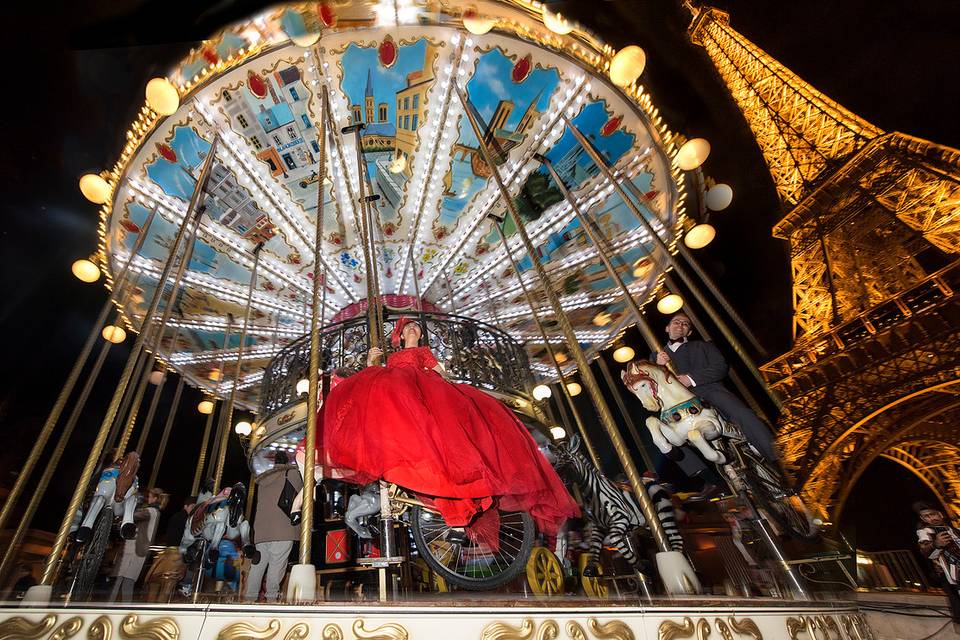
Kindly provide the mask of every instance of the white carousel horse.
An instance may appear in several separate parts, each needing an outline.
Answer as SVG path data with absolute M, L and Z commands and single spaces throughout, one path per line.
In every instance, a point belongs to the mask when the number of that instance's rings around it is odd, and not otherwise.
M 219 554 L 219 544 L 222 539 L 240 540 L 244 556 L 254 558 L 256 551 L 250 540 L 250 523 L 244 519 L 243 513 L 246 493 L 243 483 L 237 483 L 232 487 L 226 488 L 210 499 L 197 505 L 187 522 L 180 547 L 181 552 L 188 563 L 195 561 L 197 550 L 193 543 L 202 538 L 208 542 L 208 558 L 215 561 Z
M 122 504 L 122 518 L 120 532 L 123 539 L 132 539 L 136 537 L 136 526 L 133 519 L 137 503 L 138 480 L 136 475 L 139 465 L 139 455 L 134 451 L 130 451 L 121 461 L 113 463 L 103 469 L 87 510 L 74 536 L 77 541 L 83 543 L 90 539 L 93 527 L 101 510 L 110 503 Z
M 689 442 L 708 460 L 721 465 L 727 462 L 724 455 L 710 444 L 721 435 L 743 440 L 743 436 L 735 426 L 728 422 L 713 408 L 707 405 L 665 368 L 645 360 L 631 362 L 621 377 L 626 386 L 653 415 L 648 417 L 645 422 L 655 445 L 667 456 L 675 459 L 680 453 L 677 448 Z

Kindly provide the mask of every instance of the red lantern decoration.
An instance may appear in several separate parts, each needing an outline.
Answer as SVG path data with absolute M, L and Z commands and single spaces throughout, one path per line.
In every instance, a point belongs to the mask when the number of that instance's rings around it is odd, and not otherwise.
M 250 70 L 247 76 L 247 86 L 253 96 L 259 99 L 263 99 L 266 97 L 268 88 L 265 79 L 258 74 Z
M 521 83 L 527 79 L 533 69 L 532 55 L 528 54 L 525 57 L 517 61 L 514 65 L 511 72 L 511 78 L 514 83 Z
M 390 68 L 396 62 L 398 55 L 398 50 L 396 44 L 388 34 L 378 48 L 378 59 L 380 64 L 386 68 Z
M 616 116 L 609 119 L 604 125 L 601 130 L 601 136 L 605 137 L 610 135 L 616 131 L 619 127 L 622 122 L 623 118 L 622 116 Z
M 158 153 L 166 160 L 172 163 L 176 163 L 178 159 L 176 152 L 168 144 L 164 143 L 157 143 L 156 146 Z

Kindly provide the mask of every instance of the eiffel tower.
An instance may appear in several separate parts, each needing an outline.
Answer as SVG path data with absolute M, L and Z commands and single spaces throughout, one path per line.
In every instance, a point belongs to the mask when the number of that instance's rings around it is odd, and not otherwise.
M 940 498 L 952 518 L 960 516 L 960 303 L 960 151 L 897 132 L 884 132 L 819 92 L 731 27 L 728 14 L 714 8 L 688 6 L 694 16 L 688 32 L 693 42 L 703 47 L 749 124 L 763 154 L 786 213 L 773 229 L 773 235 L 790 242 L 793 281 L 794 345 L 790 351 L 760 367 L 768 383 L 784 401 L 777 437 L 787 466 L 807 501 L 823 518 L 838 522 L 850 491 L 866 468 L 879 457 L 895 461 L 913 472 Z

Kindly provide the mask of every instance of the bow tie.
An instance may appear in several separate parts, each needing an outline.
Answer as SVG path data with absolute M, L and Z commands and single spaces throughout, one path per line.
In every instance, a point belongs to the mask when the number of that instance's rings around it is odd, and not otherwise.
M 686 342 L 686 338 L 680 338 L 682 339 L 674 340 L 669 340 L 668 338 L 668 345 L 678 344 L 682 344 Z

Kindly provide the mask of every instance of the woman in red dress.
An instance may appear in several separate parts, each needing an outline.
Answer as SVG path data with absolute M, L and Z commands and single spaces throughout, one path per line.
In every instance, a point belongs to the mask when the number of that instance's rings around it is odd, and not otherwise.
M 382 479 L 432 499 L 449 526 L 467 526 L 476 514 L 491 506 L 495 498 L 504 511 L 528 511 L 544 534 L 554 536 L 565 519 L 578 515 L 580 511 L 524 426 L 506 406 L 484 392 L 464 384 L 449 383 L 443 376 L 443 369 L 427 346 L 420 346 L 421 326 L 411 318 L 401 317 L 393 333 L 392 345 L 404 347 L 389 356 L 385 367 L 375 366 L 383 351 L 375 347 L 368 352 L 367 368 L 335 385 L 324 402 L 318 445 L 324 465 L 333 468 L 346 480 L 361 484 Z

